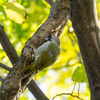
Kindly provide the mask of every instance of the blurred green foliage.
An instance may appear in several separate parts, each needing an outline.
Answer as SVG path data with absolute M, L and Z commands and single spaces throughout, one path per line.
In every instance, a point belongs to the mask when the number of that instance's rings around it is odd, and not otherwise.
M 78 78 L 78 82 L 83 82 L 83 80 L 76 77 L 79 73 L 78 74 L 80 68 L 77 66 L 82 66 L 82 60 L 76 36 L 73 29 L 72 24 L 70 20 L 68 20 L 68 22 L 66 26 L 65 27 L 60 39 L 61 43 L 60 50 L 61 48 L 61 52 L 59 58 L 56 62 L 55 64 L 50 67 L 45 69 L 37 74 L 34 78 L 39 86 L 42 90 L 50 99 L 54 97 L 56 95 L 60 93 L 71 93 L 73 89 L 74 85 L 75 82 L 72 79 L 72 74 L 75 79 L 76 81 Z M 19 56 L 20 56 L 22 48 L 23 48 L 25 44 L 28 40 L 36 31 L 41 24 L 46 20 L 49 15 L 50 11 L 50 5 L 44 0 L 1 0 L 0 3 L 0 24 L 4 26 L 6 32 L 8 37 L 15 48 Z M 10 15 L 8 15 L 5 9 L 5 8 L 1 5 L 6 4 L 9 2 L 13 2 L 13 1 L 18 3 L 23 6 L 22 9 L 24 9 L 24 14 L 23 11 L 17 10 L 20 14 L 24 16 L 24 23 L 22 23 L 23 21 L 21 20 L 19 25 L 18 21 L 20 20 L 14 21 L 16 20 L 12 19 Z M 86 100 L 89 100 L 90 98 L 90 94 L 88 86 L 88 82 L 87 84 L 85 79 L 85 83 L 81 83 L 80 88 L 80 97 Z M 12 67 L 11 63 L 10 63 L 9 59 L 3 49 L 1 45 L 0 46 L 0 62 L 1 62 L 10 67 Z M 20 98 L 20 100 L 35 100 L 29 91 L 26 89 Z M 78 100 L 77 98 L 69 96 L 61 96 L 59 97 L 58 97 L 54 100 Z M 97 11 L 99 22 L 99 27 L 100 25 L 100 1 L 98 0 L 97 1 Z M 8 73 L 9 72 L 1 68 L 0 69 L 0 77 L 1 75 L 4 79 Z M 74 94 L 78 95 L 77 94 L 78 88 L 78 83 L 75 88 Z M 15 14 L 14 15 L 15 17 L 19 17 Z M 27 17 L 25 16 L 26 12 L 27 12 Z M 74 72 L 75 74 L 74 76 L 73 74 Z M 84 73 L 84 71 L 81 72 Z
M 6 12 L 7 15 L 11 20 L 13 20 L 14 22 L 16 22 L 16 23 L 22 23 L 25 22 L 25 19 L 27 14 L 26 11 L 26 9 L 21 5 L 19 3 L 16 2 L 7 2 L 2 4 L 2 5 L 4 9 L 3 10 L 2 12 L 4 12 L 4 15 Z M 5 12 L 4 11 L 5 11 Z

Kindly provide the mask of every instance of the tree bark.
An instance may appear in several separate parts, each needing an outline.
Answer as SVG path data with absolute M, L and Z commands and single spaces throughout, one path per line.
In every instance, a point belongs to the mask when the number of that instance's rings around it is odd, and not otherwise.
M 100 50 L 99 52 L 100 48 L 100 37 L 99 30 L 97 22 L 98 22 L 97 17 L 96 8 L 96 4 L 95 0 L 71 0 L 71 18 L 74 29 L 75 32 L 78 39 L 78 41 L 81 53 L 83 60 L 87 75 L 89 83 L 90 90 L 91 94 L 91 100 L 99 100 L 100 98 Z
M 52 31 L 55 30 L 55 34 L 60 35 L 63 29 L 66 24 L 68 17 L 69 19 L 70 13 L 70 1 L 68 0 L 57 0 L 53 5 L 51 9 L 51 10 L 50 14 L 48 18 L 45 22 L 29 40 L 26 44 L 22 51 L 20 59 L 14 64 L 14 68 L 13 69 L 8 75 L 2 84 L 0 88 L 0 100 L 18 100 L 23 91 L 32 79 L 32 78 L 38 71 L 39 70 L 31 71 L 31 69 L 27 71 L 27 65 L 29 68 L 29 66 L 34 60 L 34 52 L 32 48 L 30 47 L 33 46 L 34 48 L 38 48 L 43 42 L 44 44 L 44 38 L 49 37 L 52 33 L 53 35 Z M 39 99 L 41 100 L 41 98 Z
M 15 49 L 9 40 L 5 32 L 4 33 L 4 29 L 0 24 L 0 42 L 3 48 L 10 60 L 13 65 L 19 60 L 19 57 Z M 31 80 L 31 81 L 28 86 L 28 88 L 30 91 L 36 98 L 38 100 L 39 97 L 42 97 L 41 100 L 48 100 L 48 99 L 38 86 L 36 84 L 34 80 Z M 9 67 L 4 65 L 5 64 L 0 63 L 0 67 L 1 67 L 9 71 L 13 70 L 12 69 L 12 68 Z M 4 80 L 2 79 L 1 79 L 2 81 Z M 38 88 L 38 92 L 37 90 Z

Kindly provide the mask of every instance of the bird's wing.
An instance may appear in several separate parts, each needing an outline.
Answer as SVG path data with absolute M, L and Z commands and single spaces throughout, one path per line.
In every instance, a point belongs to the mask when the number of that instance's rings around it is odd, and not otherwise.
M 39 61 L 39 56 L 36 61 L 32 63 L 34 64 L 31 65 L 31 70 L 37 70 L 37 65 Z
M 37 67 L 39 67 L 41 69 L 45 68 L 49 66 L 50 66 L 51 62 L 49 61 L 50 57 L 50 54 L 47 53 L 47 51 L 46 51 L 42 52 L 42 53 L 39 59 Z

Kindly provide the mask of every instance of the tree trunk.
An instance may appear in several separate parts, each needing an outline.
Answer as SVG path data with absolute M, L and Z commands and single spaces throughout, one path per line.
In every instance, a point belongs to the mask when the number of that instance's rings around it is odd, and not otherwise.
M 74 29 L 75 32 L 77 36 L 80 49 L 83 60 L 87 75 L 89 83 L 90 90 L 91 94 L 91 100 L 99 100 L 100 98 L 100 50 L 99 52 L 100 48 L 100 40 L 99 42 L 100 38 L 99 29 L 97 23 L 98 19 L 97 21 L 96 4 L 95 0 L 72 0 L 71 3 L 71 18 Z

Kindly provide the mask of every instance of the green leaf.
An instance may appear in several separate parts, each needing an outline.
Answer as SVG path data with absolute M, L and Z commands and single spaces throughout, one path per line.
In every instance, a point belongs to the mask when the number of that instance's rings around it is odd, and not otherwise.
M 26 10 L 23 6 L 16 2 L 6 2 L 8 3 L 3 3 L 2 6 L 3 6 L 6 13 L 8 17 L 12 20 L 17 23 L 21 23 L 25 22 L 25 20 L 27 13 L 26 15 Z
M 75 70 L 72 76 L 72 79 L 76 82 L 81 82 L 79 83 L 86 82 L 88 81 L 87 77 L 84 66 L 83 65 L 80 67 L 78 66 Z
M 5 17 L 6 20 L 6 13 L 2 5 L 0 5 L 0 12 L 2 12 Z

